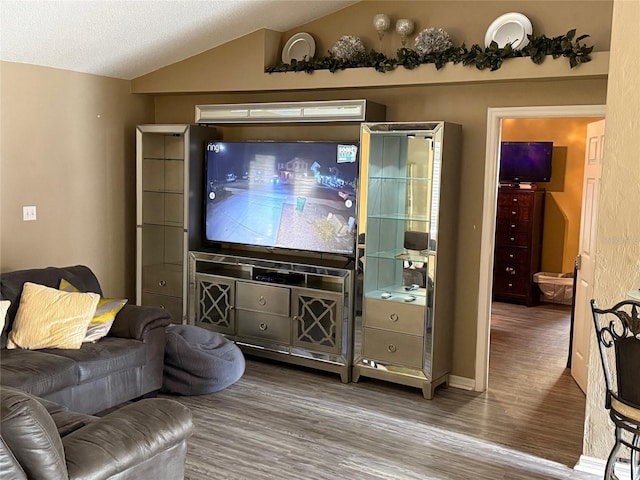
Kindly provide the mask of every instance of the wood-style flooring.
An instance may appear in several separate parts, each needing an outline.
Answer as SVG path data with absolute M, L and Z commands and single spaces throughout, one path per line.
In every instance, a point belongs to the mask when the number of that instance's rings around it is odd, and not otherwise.
M 425 400 L 418 389 L 366 379 L 358 383 L 342 384 L 338 375 L 248 357 L 246 372 L 238 382 L 225 390 L 214 394 L 190 397 L 168 396 L 190 407 L 193 413 L 195 430 L 189 441 L 185 478 L 193 480 L 225 479 L 240 480 L 302 479 L 314 480 L 425 479 L 452 480 L 469 479 L 480 480 L 593 479 L 597 477 L 572 470 L 581 452 L 585 398 L 565 368 L 569 333 L 569 309 L 563 306 L 545 305 L 533 308 L 497 303 L 493 306 L 489 391 L 480 393 L 451 388 L 437 390 L 433 400 Z

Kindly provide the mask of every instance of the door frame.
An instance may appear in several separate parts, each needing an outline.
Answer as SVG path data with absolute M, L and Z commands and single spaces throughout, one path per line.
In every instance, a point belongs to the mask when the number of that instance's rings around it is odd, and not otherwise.
M 489 108 L 487 114 L 487 139 L 486 143 L 483 210 L 479 274 L 478 311 L 474 389 L 481 392 L 486 390 L 488 385 L 492 287 L 493 287 L 493 266 L 495 235 L 495 222 L 497 207 L 498 173 L 499 163 L 498 158 L 501 135 L 501 123 L 503 119 L 573 117 L 605 117 L 606 105 L 568 105 L 564 106 L 511 107 Z

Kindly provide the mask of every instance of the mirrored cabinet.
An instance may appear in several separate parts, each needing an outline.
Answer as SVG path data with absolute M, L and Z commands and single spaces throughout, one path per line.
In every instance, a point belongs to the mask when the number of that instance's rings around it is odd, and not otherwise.
M 459 188 L 458 189 L 461 130 L 459 125 L 443 122 L 422 122 L 418 123 L 363 123 L 361 129 L 361 149 L 362 153 L 360 238 L 364 237 L 362 257 L 362 310 L 356 312 L 353 381 L 365 376 L 421 388 L 425 398 L 432 398 L 436 386 L 448 383 L 451 361 L 451 344 L 453 324 L 454 288 Z
M 187 254 L 190 248 L 199 248 L 201 240 L 201 224 L 202 208 L 200 201 L 203 188 L 202 172 L 205 146 L 208 141 L 215 139 L 216 129 L 197 125 L 139 125 L 136 132 L 137 153 L 136 164 L 137 175 L 136 186 L 137 203 L 136 222 L 137 229 L 136 304 L 159 306 L 168 310 L 174 323 L 184 323 L 187 315 Z

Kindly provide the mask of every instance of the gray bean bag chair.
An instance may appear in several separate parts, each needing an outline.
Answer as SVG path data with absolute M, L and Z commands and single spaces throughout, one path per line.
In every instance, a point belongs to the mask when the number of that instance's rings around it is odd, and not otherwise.
M 188 325 L 172 325 L 167 328 L 164 364 L 163 387 L 163 392 L 185 395 L 198 395 L 216 392 L 224 389 L 231 385 L 241 378 L 245 369 L 245 360 L 241 351 L 234 343 L 218 333 L 210 331 L 200 327 Z

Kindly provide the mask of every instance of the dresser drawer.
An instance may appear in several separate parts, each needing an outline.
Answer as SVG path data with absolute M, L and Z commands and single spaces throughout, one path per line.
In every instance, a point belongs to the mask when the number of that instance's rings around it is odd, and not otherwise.
M 414 335 L 392 332 L 364 327 L 363 353 L 366 358 L 383 362 L 406 366 L 416 368 L 422 368 L 423 344 L 423 337 Z
M 513 275 L 508 272 L 499 272 L 498 270 L 494 270 L 494 286 L 493 284 L 494 295 L 526 295 L 531 288 L 531 279 L 526 273 L 528 272 L 519 272 L 517 269 Z
M 397 332 L 401 332 L 416 335 L 423 335 L 425 322 L 425 307 L 423 306 L 376 299 L 366 298 L 364 312 L 364 324 L 369 327 L 373 327 Z
M 496 244 L 503 246 L 512 245 L 525 246 L 529 246 L 531 239 L 531 226 L 530 222 L 527 222 L 515 220 L 510 221 L 502 219 L 498 219 L 496 229 Z
M 183 269 L 181 265 L 169 264 L 157 264 L 143 267 L 142 280 L 142 288 L 144 292 L 148 292 L 177 297 L 182 297 L 183 293 Z
M 529 264 L 531 257 L 531 253 L 530 249 L 524 248 L 511 248 L 497 247 L 495 250 L 495 271 L 506 272 L 512 273 L 511 268 L 517 269 L 520 274 L 529 270 L 530 268 Z
M 142 293 L 142 305 L 159 307 L 167 310 L 171 317 L 172 324 L 173 323 L 181 324 L 183 319 L 183 308 L 182 299 L 179 297 L 174 297 L 149 293 Z
M 236 287 L 236 308 L 277 315 L 290 316 L 290 289 L 256 283 L 242 282 L 237 282 Z
M 529 207 L 533 206 L 535 199 L 535 191 L 523 191 L 519 192 L 517 191 L 505 192 L 498 196 L 498 207 L 508 207 L 512 206 L 519 207 Z
M 290 344 L 291 340 L 291 319 L 287 317 L 243 310 L 236 310 L 237 334 L 238 337 L 249 337 L 257 339 L 267 340 L 279 343 Z
M 512 221 L 522 221 L 527 222 L 531 220 L 533 213 L 532 208 L 528 207 L 520 207 L 515 205 L 511 206 L 498 207 L 497 216 L 497 220 Z

